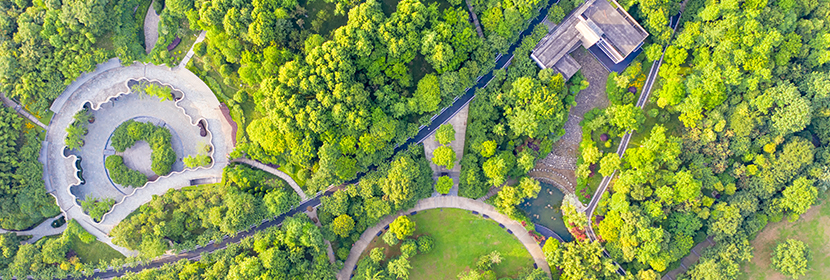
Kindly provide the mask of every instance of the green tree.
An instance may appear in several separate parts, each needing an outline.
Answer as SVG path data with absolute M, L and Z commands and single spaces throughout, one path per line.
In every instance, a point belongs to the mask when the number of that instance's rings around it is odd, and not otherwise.
M 370 252 L 370 257 L 374 262 L 378 263 L 385 259 L 384 249 L 380 247 L 375 247 L 377 248 L 373 248 Z
M 548 13 L 548 20 L 556 24 L 558 24 L 563 20 L 565 16 L 565 12 L 561 6 L 559 5 L 552 5 L 549 10 Z
M 815 202 L 819 191 L 814 186 L 814 180 L 810 180 L 804 177 L 800 177 L 793 181 L 792 185 L 784 189 L 781 193 L 781 197 L 774 202 L 781 208 L 791 212 L 796 215 L 804 214 Z
M 417 243 L 418 241 L 418 250 L 422 253 L 427 253 L 431 251 L 433 249 L 434 245 L 434 239 L 431 237 L 427 235 L 422 235 L 422 236 L 418 238 Z
M 809 269 L 810 254 L 810 250 L 802 241 L 794 239 L 787 239 L 783 242 L 779 243 L 772 254 L 771 261 L 774 268 L 785 276 L 797 279 L 802 276 L 804 276 Z
M 389 261 L 387 266 L 387 270 L 389 274 L 394 276 L 399 279 L 403 279 L 405 280 L 409 279 L 409 274 L 411 269 L 411 265 L 408 259 L 403 257 L 399 257 Z
M 431 112 L 437 110 L 441 99 L 440 98 L 441 94 L 440 90 L 438 77 L 432 74 L 428 74 L 418 82 L 417 88 L 410 103 L 410 110 L 418 113 Z
M 390 225 L 389 231 L 395 234 L 398 239 L 402 240 L 414 233 L 415 229 L 415 223 L 409 219 L 407 215 L 403 215 L 396 218 Z
M 332 231 L 336 234 L 344 238 L 348 236 L 353 231 L 355 223 L 353 219 L 347 214 L 342 214 L 335 218 L 332 224 Z
M 455 131 L 452 125 L 450 124 L 443 124 L 436 130 L 435 135 L 436 140 L 442 145 L 447 145 L 451 142 L 455 140 Z
M 454 184 L 453 179 L 447 176 L 440 176 L 436 184 L 436 189 L 439 193 L 444 194 L 448 194 Z
M 496 142 L 492 140 L 484 141 L 481 145 L 481 149 L 480 153 L 482 157 L 488 158 L 492 156 L 496 153 L 497 147 L 497 146 Z
M 603 177 L 611 176 L 615 170 L 619 168 L 621 161 L 620 157 L 615 153 L 607 153 L 600 161 L 600 167 L 599 172 Z
M 446 168 L 451 170 L 454 166 L 456 159 L 456 155 L 454 151 L 451 147 L 447 146 L 442 146 L 434 149 L 432 161 L 435 165 L 447 167 Z
M 621 132 L 624 132 L 632 130 L 637 130 L 644 121 L 645 117 L 643 111 L 633 104 L 626 104 L 624 105 L 615 105 L 606 109 L 606 114 L 609 118 L 609 123 L 615 127 Z

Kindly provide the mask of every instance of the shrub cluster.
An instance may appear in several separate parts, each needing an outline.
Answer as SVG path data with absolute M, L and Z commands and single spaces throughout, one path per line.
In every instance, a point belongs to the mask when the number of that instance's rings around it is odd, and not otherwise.
M 106 158 L 105 162 L 105 166 L 109 172 L 109 176 L 115 183 L 123 186 L 140 187 L 144 185 L 147 181 L 147 177 L 138 171 L 128 168 L 123 162 L 123 157 L 117 155 L 113 155 Z
M 156 126 L 150 123 L 137 122 L 133 120 L 129 120 L 118 126 L 112 136 L 111 143 L 114 149 L 118 152 L 123 152 L 128 148 L 133 146 L 136 141 L 145 141 L 149 144 L 153 151 L 151 155 L 152 163 L 151 168 L 153 172 L 160 176 L 167 175 L 176 159 L 176 155 L 171 145 L 171 140 L 172 136 L 169 130 L 163 127 Z

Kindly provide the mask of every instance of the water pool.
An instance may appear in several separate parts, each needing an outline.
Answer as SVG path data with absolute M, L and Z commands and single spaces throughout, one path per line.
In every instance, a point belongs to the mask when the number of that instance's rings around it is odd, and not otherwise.
M 541 186 L 541 190 L 536 199 L 525 199 L 518 207 L 526 212 L 531 221 L 537 224 L 545 227 L 555 232 L 565 241 L 572 241 L 573 237 L 568 231 L 563 222 L 560 207 L 564 198 L 564 194 L 556 187 L 548 183 L 540 182 Z

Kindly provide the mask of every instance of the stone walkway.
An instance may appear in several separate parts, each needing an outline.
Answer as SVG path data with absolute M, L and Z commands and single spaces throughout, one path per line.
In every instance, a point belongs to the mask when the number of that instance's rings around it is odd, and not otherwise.
M 7 97 L 6 97 L 4 93 L 0 93 L 0 99 L 2 99 L 3 104 L 7 107 L 13 108 L 17 113 L 24 117 L 28 119 L 35 124 L 45 129 L 48 127 L 23 108 L 23 107 Z
M 488 216 L 495 221 L 504 225 L 506 229 L 510 230 L 526 248 L 533 258 L 537 266 L 549 274 L 550 274 L 550 268 L 546 261 L 545 256 L 541 248 L 534 238 L 527 234 L 527 230 L 518 222 L 506 216 L 501 214 L 492 206 L 483 202 L 456 196 L 442 196 L 428 198 L 421 200 L 411 209 L 387 216 L 376 224 L 364 231 L 360 238 L 352 247 L 344 267 L 338 274 L 337 278 L 340 280 L 348 280 L 362 253 L 376 236 L 382 230 L 396 218 L 402 215 L 408 214 L 412 212 L 438 208 L 454 208 L 475 211 Z
M 34 243 L 38 240 L 46 236 L 62 234 L 67 227 L 68 222 L 60 227 L 56 228 L 51 227 L 51 223 L 55 220 L 62 216 L 60 215 L 52 218 L 47 219 L 43 222 L 37 226 L 29 230 L 21 231 L 13 231 L 0 229 L 0 234 L 12 232 L 20 236 L 30 235 L 33 237 L 25 242 L 29 243 Z
M 581 71 L 589 83 L 588 87 L 576 96 L 576 105 L 570 108 L 569 115 L 564 127 L 566 132 L 558 142 L 554 143 L 551 153 L 544 158 L 538 161 L 534 169 L 530 174 L 532 177 L 555 183 L 565 193 L 573 193 L 576 185 L 576 178 L 575 174 L 579 144 L 582 139 L 582 129 L 579 123 L 583 120 L 584 114 L 594 108 L 603 108 L 609 105 L 605 91 L 606 83 L 609 72 L 592 56 L 585 49 L 581 48 L 571 54 L 578 63 L 582 66 Z
M 194 47 L 197 43 L 201 42 L 205 39 L 206 33 L 206 31 L 202 31 L 198 36 L 197 38 L 191 46 L 189 50 L 186 54 L 185 56 L 180 63 L 176 67 L 176 69 L 183 68 L 185 68 L 190 60 L 194 54 Z
M 286 181 L 294 190 L 301 198 L 301 201 L 305 201 L 309 198 L 307 196 L 296 182 L 290 176 L 283 172 L 277 169 L 253 160 L 244 158 L 239 158 L 229 161 L 235 163 L 242 163 L 256 168 L 267 172 L 275 175 Z
M 442 145 L 437 141 L 434 133 L 429 136 L 422 142 L 424 146 L 425 154 L 433 171 L 433 179 L 437 182 L 439 175 L 445 173 L 453 180 L 453 186 L 449 193 L 451 195 L 458 195 L 458 184 L 460 180 L 461 165 L 460 163 L 463 156 L 469 104 L 467 104 L 461 109 L 451 118 L 446 123 L 452 125 L 455 132 L 455 140 L 448 144 L 456 154 L 456 161 L 452 169 L 435 165 L 432 161 L 434 150 Z M 436 196 L 440 195 L 437 191 L 432 194 Z
M 167 67 L 137 63 L 124 67 L 111 65 L 118 64 L 118 60 L 111 60 L 104 65 L 100 65 L 96 71 L 81 78 L 69 86 L 51 108 L 56 112 L 52 119 L 42 148 L 45 152 L 44 177 L 46 188 L 56 196 L 58 203 L 67 219 L 75 219 L 90 233 L 125 255 L 132 256 L 138 253 L 122 247 L 113 245 L 108 233 L 124 218 L 142 205 L 150 201 L 154 195 L 162 195 L 170 189 L 178 189 L 190 185 L 193 180 L 209 178 L 221 178 L 223 168 L 228 164 L 227 155 L 233 148 L 232 140 L 225 135 L 231 135 L 231 128 L 221 113 L 219 101 L 205 83 L 195 75 L 185 69 L 172 70 Z M 88 102 L 96 109 L 121 93 L 126 91 L 126 80 L 143 78 L 160 81 L 184 92 L 184 98 L 176 102 L 187 117 L 184 122 L 191 126 L 198 124 L 199 120 L 204 120 L 213 146 L 213 164 L 209 167 L 177 173 L 148 184 L 118 202 L 100 223 L 96 223 L 84 213 L 69 190 L 70 186 L 80 183 L 76 176 L 75 155 L 64 156 L 64 148 L 65 128 L 72 123 L 74 114 Z M 121 111 L 130 111 L 127 107 Z
M 148 55 L 151 52 L 157 41 L 159 36 L 158 33 L 158 27 L 160 19 L 154 8 L 154 0 L 149 6 L 149 7 L 144 20 L 144 24 L 143 28 L 145 41 L 145 50 Z

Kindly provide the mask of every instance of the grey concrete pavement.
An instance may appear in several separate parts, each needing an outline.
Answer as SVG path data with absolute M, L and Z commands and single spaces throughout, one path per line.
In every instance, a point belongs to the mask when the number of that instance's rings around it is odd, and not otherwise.
M 149 7 L 144 20 L 144 24 L 143 29 L 145 41 L 145 50 L 148 55 L 151 52 L 156 43 L 158 39 L 158 27 L 160 19 L 154 8 L 154 0 Z
M 126 255 L 131 256 L 137 253 L 113 244 L 108 232 L 117 224 L 140 206 L 150 201 L 154 195 L 160 195 L 172 188 L 177 189 L 191 185 L 191 180 L 210 178 L 221 178 L 223 169 L 228 163 L 227 156 L 233 148 L 232 140 L 224 136 L 231 134 L 231 127 L 221 112 L 218 101 L 206 84 L 195 75 L 185 69 L 172 70 L 166 67 L 138 63 L 124 67 L 110 67 L 119 62 L 111 60 L 107 65 L 101 66 L 93 73 L 86 75 L 68 87 L 52 108 L 56 110 L 48 130 L 42 149 L 46 149 L 45 170 L 49 171 L 44 178 L 47 189 L 53 190 L 59 205 L 68 219 L 76 219 L 88 231 L 100 240 Z M 125 81 L 142 78 L 159 81 L 183 92 L 185 97 L 175 103 L 185 115 L 180 122 L 184 125 L 195 126 L 203 119 L 206 124 L 209 142 L 214 147 L 212 152 L 213 162 L 211 166 L 176 173 L 147 184 L 142 188 L 135 189 L 132 195 L 123 197 L 103 219 L 100 223 L 96 223 L 76 205 L 75 197 L 70 191 L 69 187 L 80 183 L 74 164 L 76 155 L 64 155 L 65 128 L 72 123 L 74 114 L 88 101 L 93 109 L 98 109 L 111 99 L 127 91 Z M 130 108 L 119 108 L 120 111 L 135 111 Z M 141 114 L 151 114 L 152 109 L 147 109 Z M 103 120 L 96 118 L 96 123 Z
M 306 201 L 308 198 L 307 196 L 295 181 L 289 176 L 285 173 L 277 169 L 253 160 L 244 158 L 232 159 L 231 162 L 238 163 L 242 163 L 256 168 L 267 172 L 275 175 L 286 181 L 294 190 L 301 198 L 302 201 Z
M 423 142 L 426 157 L 429 162 L 430 166 L 433 171 L 433 178 L 436 182 L 440 174 L 446 173 L 453 181 L 453 186 L 449 194 L 454 195 L 458 195 L 458 185 L 460 178 L 461 166 L 460 162 L 463 156 L 465 141 L 466 128 L 469 108 L 469 103 L 461 108 L 454 116 L 446 122 L 452 125 L 455 131 L 455 140 L 448 144 L 456 154 L 456 161 L 452 169 L 448 169 L 445 167 L 435 165 L 432 161 L 434 150 L 442 145 L 437 141 L 434 133 L 426 138 Z M 437 191 L 432 195 L 441 195 Z
M 12 232 L 19 236 L 30 235 L 33 237 L 26 241 L 28 243 L 33 243 L 42 238 L 48 236 L 62 234 L 67 227 L 66 223 L 60 227 L 56 228 L 51 227 L 51 223 L 62 215 L 57 216 L 52 218 L 47 219 L 43 222 L 35 227 L 29 230 L 21 231 L 12 231 L 0 229 L 0 234 Z
M 498 212 L 493 206 L 480 201 L 470 199 L 456 196 L 442 196 L 428 198 L 421 200 L 411 209 L 388 215 L 376 224 L 363 232 L 360 238 L 352 247 L 343 269 L 338 273 L 337 278 L 340 280 L 348 280 L 363 251 L 367 248 L 370 242 L 375 238 L 377 233 L 399 216 L 407 214 L 415 211 L 440 208 L 454 208 L 475 211 L 487 215 L 495 221 L 504 225 L 506 229 L 511 230 L 516 237 L 526 248 L 533 258 L 537 266 L 549 274 L 550 274 L 550 268 L 545 258 L 545 256 L 541 248 L 534 238 L 527 234 L 527 230 L 518 222 Z

